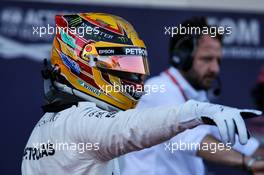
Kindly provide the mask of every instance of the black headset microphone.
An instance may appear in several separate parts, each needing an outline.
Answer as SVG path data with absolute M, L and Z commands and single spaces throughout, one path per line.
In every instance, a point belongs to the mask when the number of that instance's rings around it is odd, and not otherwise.
M 216 78 L 216 82 L 217 84 L 215 88 L 214 86 L 213 93 L 216 97 L 217 97 L 221 95 L 222 85 L 221 79 L 220 76 L 217 76 Z

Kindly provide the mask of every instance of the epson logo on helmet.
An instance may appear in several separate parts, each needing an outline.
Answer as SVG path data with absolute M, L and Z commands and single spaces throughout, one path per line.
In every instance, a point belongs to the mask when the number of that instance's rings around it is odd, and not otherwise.
M 142 48 L 125 48 L 125 54 L 128 55 L 136 55 L 147 56 L 147 53 L 146 49 Z
M 112 49 L 105 49 L 101 50 L 98 50 L 99 54 L 107 55 L 112 54 L 114 54 L 116 52 Z

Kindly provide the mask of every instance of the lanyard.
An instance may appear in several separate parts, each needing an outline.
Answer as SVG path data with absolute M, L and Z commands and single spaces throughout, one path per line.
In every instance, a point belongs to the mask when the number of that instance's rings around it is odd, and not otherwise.
M 165 73 L 171 80 L 179 89 L 181 93 L 184 98 L 185 101 L 189 100 L 188 99 L 185 93 L 184 92 L 183 88 L 182 88 L 174 76 L 170 73 L 168 69 L 165 71 Z

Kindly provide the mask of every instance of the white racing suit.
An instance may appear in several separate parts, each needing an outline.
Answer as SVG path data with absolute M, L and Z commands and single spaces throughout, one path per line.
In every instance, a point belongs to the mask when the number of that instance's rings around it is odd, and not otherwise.
M 248 140 L 247 130 L 241 115 L 252 116 L 261 115 L 260 111 L 233 108 L 214 104 L 199 102 L 190 100 L 185 103 L 177 106 L 163 107 L 140 109 L 133 109 L 125 111 L 115 112 L 110 112 L 96 107 L 95 103 L 87 102 L 79 102 L 66 109 L 59 112 L 46 113 L 40 120 L 35 127 L 24 150 L 22 166 L 22 175 L 49 175 L 53 174 L 76 175 L 119 175 L 118 163 L 114 159 L 124 154 L 134 151 L 144 149 L 168 140 L 186 129 L 192 128 L 200 124 L 209 119 L 216 124 L 222 137 L 225 142 L 230 141 L 234 143 L 235 133 L 236 128 L 240 142 L 245 145 Z
M 202 122 L 192 116 L 186 118 L 183 108 L 186 104 L 179 106 L 157 108 L 143 109 L 138 110 L 134 109 L 120 112 L 109 112 L 96 107 L 95 103 L 87 102 L 79 102 L 78 104 L 71 107 L 60 112 L 54 113 L 45 113 L 35 127 L 24 150 L 22 166 L 22 174 L 25 175 L 86 175 L 119 175 L 119 170 L 116 158 L 124 154 L 134 151 L 143 149 L 160 143 L 171 138 L 185 129 L 195 127 Z

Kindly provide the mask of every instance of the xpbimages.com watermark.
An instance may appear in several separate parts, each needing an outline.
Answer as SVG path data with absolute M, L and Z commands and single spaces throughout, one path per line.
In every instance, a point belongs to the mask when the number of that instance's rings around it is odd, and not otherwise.
M 166 91 L 166 89 L 165 84 L 156 84 L 140 86 L 128 85 L 121 85 L 114 82 L 113 85 L 109 85 L 101 86 L 100 87 L 105 90 L 106 94 L 108 94 L 112 92 L 134 92 L 141 93 L 145 95 L 148 95 L 152 93 L 165 93 Z
M 23 158 L 25 159 L 34 160 L 38 160 L 44 157 L 51 156 L 52 156 L 58 151 L 72 151 L 80 153 L 84 153 L 87 151 L 97 151 L 101 148 L 100 147 L 99 143 L 91 143 L 87 142 L 85 143 L 81 142 L 75 143 L 77 142 L 69 142 L 51 141 L 46 141 L 48 142 L 39 143 L 41 142 L 33 143 L 32 146 L 27 146 L 24 150 Z
M 99 30 L 99 27 L 86 26 L 85 24 L 80 25 L 82 26 L 74 27 L 55 27 L 48 24 L 46 25 L 48 26 L 33 26 L 32 29 L 32 34 L 41 37 L 48 35 L 61 34 L 69 33 L 69 32 L 74 35 L 78 35 L 82 37 L 86 34 L 91 35 L 107 35 L 103 33 Z
M 192 151 L 197 150 L 210 151 L 210 153 L 215 153 L 218 151 L 228 151 L 232 149 L 231 145 L 233 144 L 229 143 L 200 143 L 188 142 L 184 142 L 180 140 L 179 142 L 165 142 L 164 145 L 164 150 L 173 154 L 174 153 L 177 151 Z
M 178 26 L 165 26 L 164 29 L 164 34 L 172 37 L 175 35 L 204 35 L 209 34 L 213 37 L 216 37 L 218 34 L 223 35 L 228 35 L 232 34 L 232 28 L 228 26 L 223 27 L 225 26 L 214 27 L 216 26 L 207 27 L 205 26 L 201 28 L 202 27 L 186 26 L 182 26 L 181 24 Z
M 99 89 L 93 87 L 83 81 L 79 79 L 78 82 L 79 84 L 88 90 L 99 96 L 101 93 L 110 94 L 114 92 L 115 93 L 125 93 L 131 95 L 135 97 L 140 97 L 143 95 L 148 95 L 154 93 L 165 93 L 166 91 L 166 85 L 164 84 L 159 84 L 141 85 L 137 86 L 135 85 L 123 84 L 125 85 L 121 84 L 115 82 L 111 84 L 105 85 L 99 85 Z

